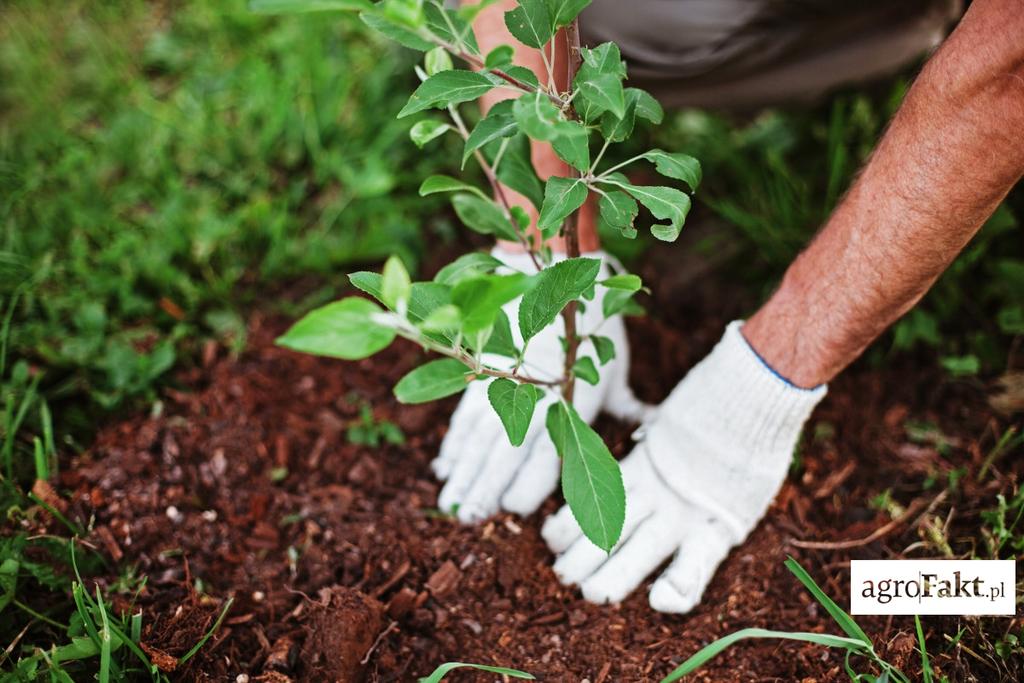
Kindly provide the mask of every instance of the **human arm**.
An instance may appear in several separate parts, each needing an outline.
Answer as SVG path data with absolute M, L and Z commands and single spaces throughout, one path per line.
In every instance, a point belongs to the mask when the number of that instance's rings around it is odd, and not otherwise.
M 983 224 L 1024 171 L 1024 3 L 1019 0 L 979 0 L 972 5 L 956 29 L 922 71 L 862 173 L 816 239 L 789 268 L 778 291 L 743 327 L 744 336 L 770 366 L 799 386 L 812 387 L 827 382 L 851 362 L 885 329 L 917 302 Z

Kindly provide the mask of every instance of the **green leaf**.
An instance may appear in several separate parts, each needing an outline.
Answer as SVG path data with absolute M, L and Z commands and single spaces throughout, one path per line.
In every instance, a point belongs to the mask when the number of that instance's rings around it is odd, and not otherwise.
M 455 306 L 451 304 L 445 304 L 432 311 L 423 321 L 420 326 L 423 331 L 428 332 L 440 333 L 445 335 L 449 335 L 457 332 L 461 325 L 461 311 Z
M 590 340 L 592 341 L 600 363 L 602 366 L 606 364 L 611 360 L 615 358 L 615 349 L 614 342 L 609 338 L 605 336 L 595 335 L 590 335 Z
M 463 317 L 463 331 L 467 334 L 478 332 L 492 326 L 502 306 L 531 289 L 536 283 L 535 278 L 519 273 L 506 275 L 484 275 L 462 280 L 452 289 L 452 302 L 461 309 Z
M 362 12 L 359 16 L 365 24 L 402 45 L 409 48 L 426 52 L 434 47 L 433 43 L 421 37 L 417 33 L 391 21 L 380 14 L 372 12 Z
M 634 128 L 636 115 L 636 102 L 631 96 L 626 97 L 624 116 L 618 118 L 610 112 L 605 113 L 600 120 L 601 135 L 607 140 L 613 142 L 622 142 L 631 136 Z
M 488 77 L 478 72 L 454 69 L 440 72 L 431 76 L 416 89 L 398 115 L 398 119 L 429 108 L 441 107 L 473 100 L 491 90 L 495 85 Z
M 365 358 L 388 346 L 396 336 L 395 330 L 374 320 L 373 316 L 382 310 L 373 303 L 360 297 L 348 297 L 312 311 L 299 320 L 282 336 L 277 339 L 276 343 L 287 348 L 306 353 L 352 360 Z
M 651 227 L 652 234 L 657 238 L 664 241 L 674 241 L 678 236 L 691 205 L 691 200 L 687 194 L 674 188 L 661 186 L 638 186 L 630 184 L 620 175 L 615 174 L 600 182 L 607 182 L 625 190 L 642 204 L 649 209 L 656 218 L 669 221 L 667 224 L 657 224 Z
M 626 97 L 636 103 L 636 116 L 644 119 L 656 125 L 662 122 L 664 115 L 663 109 L 658 101 L 649 93 L 638 88 L 626 88 Z
M 500 419 L 513 446 L 522 446 L 531 421 L 537 403 L 544 393 L 534 385 L 526 383 L 520 383 L 504 378 L 498 378 L 491 383 L 488 388 L 488 399 Z
M 429 119 L 420 121 L 413 125 L 410 131 L 410 139 L 421 149 L 428 143 L 451 129 L 451 125 Z
M 502 212 L 499 206 L 492 200 L 468 194 L 459 194 L 452 196 L 452 205 L 459 219 L 468 227 L 482 234 L 492 234 L 506 240 L 515 241 L 517 237 L 510 221 Z
M 443 267 L 434 277 L 434 281 L 444 284 L 453 285 L 466 278 L 491 273 L 503 264 L 500 260 L 485 252 L 471 252 L 460 257 Z
M 462 19 L 467 22 L 473 22 L 482 10 L 500 1 L 498 0 L 481 0 L 480 2 L 471 4 L 467 3 L 460 3 L 457 12 Z
M 488 69 L 501 69 L 511 65 L 514 55 L 514 49 L 512 46 L 503 44 L 494 48 L 486 55 L 484 65 Z
M 589 144 L 589 130 L 576 122 L 568 122 L 560 128 L 561 134 L 552 140 L 553 149 L 560 158 L 578 170 L 585 172 L 589 170 L 590 163 Z
M 394 387 L 394 395 L 400 403 L 409 404 L 421 403 L 446 397 L 463 391 L 469 382 L 475 379 L 475 375 L 467 370 L 466 365 L 456 359 L 447 358 L 432 361 L 418 367 L 403 377 Z
M 385 0 L 376 7 L 382 7 L 384 16 L 389 19 L 399 24 L 407 26 L 414 29 L 419 28 L 424 25 L 424 0 Z
M 582 64 L 573 81 L 575 90 L 574 105 L 577 112 L 586 123 L 591 124 L 606 112 L 612 112 L 609 118 L 615 120 L 622 118 L 626 113 L 626 102 L 622 82 L 626 74 L 618 47 L 613 43 L 604 43 L 595 49 L 581 49 Z
M 440 72 L 454 69 L 450 54 L 442 47 L 436 47 L 425 54 L 425 70 L 428 75 L 434 75 Z
M 694 157 L 680 153 L 669 153 L 659 149 L 655 149 L 644 153 L 642 157 L 654 163 L 658 172 L 665 176 L 683 181 L 689 185 L 691 191 L 695 191 L 701 182 L 702 174 L 700 162 Z
M 631 238 L 636 236 L 636 231 L 633 225 L 639 210 L 637 202 L 630 196 L 624 192 L 616 190 L 603 193 L 598 200 L 599 218 L 599 227 L 621 231 L 626 236 Z
M 581 71 L 585 69 L 593 73 L 603 73 L 612 75 L 622 79 L 626 77 L 627 73 L 625 64 L 622 59 L 619 47 L 613 42 L 605 42 L 592 49 L 584 48 L 580 51 L 583 62 L 581 66 Z
M 624 290 L 632 292 L 638 291 L 642 286 L 642 281 L 640 277 L 634 274 L 625 273 L 612 276 L 597 282 L 608 288 Z
M 578 414 L 572 405 L 559 401 L 549 407 L 546 426 L 557 451 L 562 460 L 562 488 L 564 497 L 585 536 L 601 549 L 609 553 L 621 536 L 625 513 L 625 491 L 619 466 L 599 436 Z
M 851 652 L 864 654 L 868 648 L 856 640 L 833 635 L 803 632 L 785 632 L 756 628 L 746 628 L 714 641 L 700 650 L 681 664 L 660 682 L 663 683 L 672 683 L 695 671 L 736 642 L 746 639 L 776 639 L 815 643 L 822 646 L 843 648 Z
M 547 235 L 548 231 L 557 230 L 567 216 L 580 207 L 586 200 L 588 193 L 587 186 L 579 179 L 551 176 L 545 186 L 545 194 L 538 221 L 538 228 Z
M 577 299 L 595 282 L 601 266 L 600 260 L 589 258 L 575 258 L 562 261 L 542 270 L 538 276 L 536 285 L 524 295 L 519 308 L 519 327 L 524 341 L 532 338 L 542 329 L 553 322 L 555 318 L 568 302 Z
M 254 12 L 261 13 L 302 13 L 326 11 L 347 11 L 354 10 L 358 11 L 373 10 L 373 4 L 368 0 L 250 0 L 249 9 Z
M 515 38 L 525 45 L 536 48 L 541 48 L 552 38 L 554 31 L 554 26 L 545 0 L 520 0 L 519 6 L 504 15 L 506 27 Z
M 460 668 L 470 668 L 492 673 L 503 674 L 514 678 L 530 680 L 536 680 L 531 674 L 509 668 L 478 664 L 459 662 L 448 662 L 439 666 L 427 677 L 420 678 L 418 683 L 440 683 L 446 674 L 455 669 Z
M 613 289 L 608 291 L 605 295 L 602 301 L 602 314 L 607 318 L 620 313 L 624 315 L 641 315 L 645 311 L 632 299 L 635 293 L 630 291 Z
M 382 271 L 381 292 L 381 299 L 386 306 L 394 310 L 400 310 L 399 302 L 404 302 L 407 307 L 411 289 L 411 279 L 402 261 L 396 256 L 392 255 L 387 260 Z
M 531 221 L 531 217 L 523 207 L 516 205 L 509 206 L 509 212 L 521 231 L 526 231 L 530 225 Z
M 552 20 L 554 27 L 558 28 L 569 25 L 591 2 L 591 0 L 546 0 L 548 6 L 549 14 Z
M 560 111 L 543 92 L 538 91 L 518 97 L 513 104 L 513 113 L 523 132 L 531 138 L 540 141 L 551 141 L 563 135 L 574 135 L 573 124 L 563 118 Z
M 499 310 L 492 329 L 491 334 L 483 350 L 485 352 L 507 357 L 516 358 L 520 355 L 512 336 L 510 322 L 507 315 L 503 310 Z
M 479 55 L 479 49 L 470 22 L 460 15 L 457 10 L 449 9 L 443 9 L 431 1 L 424 7 L 427 26 L 433 34 L 437 36 L 447 43 L 456 47 L 463 46 L 467 52 L 473 55 Z
M 496 173 L 500 182 L 523 195 L 539 210 L 542 203 L 543 187 L 530 160 L 528 140 L 524 134 L 518 134 L 511 138 Z
M 625 115 L 625 98 L 621 79 L 611 74 L 595 74 L 588 77 L 583 78 L 578 75 L 574 82 L 579 93 L 578 98 L 582 98 L 588 102 L 586 109 L 586 120 L 592 120 L 607 111 L 612 113 L 615 117 L 620 118 Z
M 425 196 L 436 193 L 468 191 L 485 200 L 489 199 L 481 190 L 462 181 L 445 175 L 432 175 L 424 180 L 419 189 L 419 196 Z
M 462 163 L 463 167 L 474 151 L 494 140 L 511 136 L 515 134 L 518 127 L 512 112 L 513 101 L 505 100 L 493 106 L 488 113 L 476 126 L 465 141 Z
M 501 70 L 507 75 L 522 83 L 528 84 L 534 88 L 540 88 L 539 81 L 535 73 L 529 68 L 517 65 L 513 65 Z
M 592 358 L 588 356 L 581 356 L 575 362 L 572 369 L 575 377 L 595 386 L 599 383 L 600 379 L 599 373 Z
M 431 315 L 434 310 L 450 302 L 451 296 L 451 288 L 447 285 L 434 282 L 414 282 L 411 287 L 408 306 L 408 317 L 414 322 L 421 322 Z M 357 288 L 373 296 L 383 304 L 383 283 L 381 274 L 365 271 L 349 274 L 349 281 Z

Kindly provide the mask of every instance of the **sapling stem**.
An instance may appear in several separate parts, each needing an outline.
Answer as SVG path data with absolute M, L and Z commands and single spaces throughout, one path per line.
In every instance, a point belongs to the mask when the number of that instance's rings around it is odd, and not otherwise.
M 573 371 L 579 347 L 579 339 L 576 328 L 578 304 L 574 299 L 566 305 L 561 313 L 564 322 L 566 345 L 564 372 L 565 379 L 562 389 L 563 399 L 570 404 L 573 400 L 575 381 Z M 568 55 L 566 61 L 566 81 L 570 89 L 579 67 L 581 57 L 578 19 L 574 19 L 565 29 Z M 567 259 L 575 258 L 580 256 L 578 233 L 580 209 L 576 209 L 566 220 L 563 229 Z M 566 111 L 567 116 L 574 120 L 578 118 L 571 104 Z M 571 166 L 571 176 L 580 179 L 580 172 Z

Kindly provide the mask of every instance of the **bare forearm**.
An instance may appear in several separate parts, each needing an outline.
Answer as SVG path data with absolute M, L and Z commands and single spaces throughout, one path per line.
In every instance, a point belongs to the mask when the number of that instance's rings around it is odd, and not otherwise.
M 1024 3 L 1019 0 L 978 0 L 922 72 L 862 174 L 819 235 L 789 269 L 780 288 L 743 329 L 744 335 L 772 367 L 800 386 L 813 386 L 827 381 L 855 359 L 886 327 L 916 303 L 976 232 L 1024 171 Z

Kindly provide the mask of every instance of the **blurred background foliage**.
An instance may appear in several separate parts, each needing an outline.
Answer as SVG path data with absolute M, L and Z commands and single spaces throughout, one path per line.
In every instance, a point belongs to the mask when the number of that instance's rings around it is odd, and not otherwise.
M 244 343 L 243 307 L 261 304 L 268 284 L 313 276 L 329 286 L 341 284 L 348 264 L 376 260 L 397 251 L 414 264 L 438 205 L 415 196 L 418 183 L 445 160 L 419 153 L 406 139 L 407 124 L 393 117 L 406 99 L 412 57 L 368 33 L 354 16 L 265 17 L 252 15 L 240 2 L 5 3 L 0 12 L 0 291 L 4 304 L 8 353 L 44 373 L 40 387 L 51 401 L 66 401 L 59 420 L 74 433 L 87 424 L 93 408 L 115 408 L 131 397 L 151 398 L 153 385 L 204 336 L 220 337 L 239 349 Z

